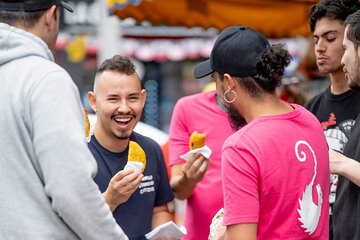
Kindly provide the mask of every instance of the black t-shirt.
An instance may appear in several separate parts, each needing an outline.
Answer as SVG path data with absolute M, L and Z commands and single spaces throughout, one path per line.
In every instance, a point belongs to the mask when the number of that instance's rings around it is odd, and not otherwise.
M 347 179 L 345 177 L 339 176 L 339 179 L 337 191 L 337 198 L 334 204 L 333 211 L 333 222 L 334 240 L 360 240 L 360 189 L 358 186 Z M 356 123 L 352 129 L 351 136 L 344 150 L 344 155 L 350 158 L 354 159 L 359 162 L 360 160 L 360 114 L 356 120 Z
M 115 210 L 113 214 L 117 222 L 128 236 L 131 240 L 142 239 L 145 234 L 151 231 L 152 216 L 154 207 L 166 204 L 174 199 L 172 191 L 170 187 L 163 155 L 159 145 L 151 139 L 134 132 L 131 136 L 131 140 L 136 142 L 142 147 L 146 154 L 147 161 L 143 179 L 139 187 L 125 203 L 119 205 Z M 123 152 L 119 153 L 111 152 L 101 146 L 93 135 L 88 145 L 98 164 L 98 172 L 95 179 L 102 193 L 106 190 L 111 179 L 117 172 L 123 169 L 127 162 L 128 148 Z

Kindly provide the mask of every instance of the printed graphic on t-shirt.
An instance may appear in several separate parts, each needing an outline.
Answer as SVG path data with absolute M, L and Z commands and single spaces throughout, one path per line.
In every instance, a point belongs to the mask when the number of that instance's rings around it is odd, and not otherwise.
M 302 223 L 301 227 L 302 227 L 306 230 L 304 231 L 310 235 L 316 231 L 318 225 L 322 207 L 323 199 L 321 187 L 318 183 L 316 186 L 317 196 L 317 200 L 318 204 L 316 205 L 314 201 L 312 191 L 313 193 L 314 183 L 317 173 L 317 163 L 316 156 L 313 149 L 307 141 L 299 140 L 295 146 L 295 153 L 298 161 L 303 162 L 307 161 L 307 153 L 311 153 L 309 160 L 313 159 L 314 163 L 314 171 L 313 176 L 310 183 L 306 187 L 303 193 L 302 198 L 298 200 L 300 205 L 298 211 L 300 217 L 297 219 Z M 306 148 L 302 147 L 302 150 L 298 149 L 302 146 L 305 146 Z
M 144 176 L 139 186 L 140 194 L 148 193 L 150 192 L 154 192 L 155 190 L 154 184 L 154 180 L 152 175 L 147 175 L 145 176 Z
M 325 136 L 328 144 L 330 148 L 334 150 L 342 153 L 351 133 L 351 129 L 355 123 L 355 120 L 349 119 L 343 121 L 336 126 L 332 128 L 330 127 L 336 125 L 336 117 L 334 113 L 331 113 L 328 120 L 320 123 L 323 127 Z M 332 206 L 336 198 L 336 191 L 338 183 L 338 175 L 334 174 L 331 174 L 330 179 L 330 193 L 329 198 L 330 206 L 330 214 L 332 214 Z

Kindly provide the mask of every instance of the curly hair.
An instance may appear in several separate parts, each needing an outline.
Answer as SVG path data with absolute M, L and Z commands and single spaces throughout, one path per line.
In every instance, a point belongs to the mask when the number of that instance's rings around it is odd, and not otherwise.
M 276 44 L 267 47 L 264 51 L 262 55 L 257 64 L 257 69 L 258 75 L 251 77 L 246 77 L 238 78 L 238 83 L 245 87 L 251 96 L 257 98 L 261 97 L 264 92 L 271 93 L 275 91 L 277 87 L 281 85 L 281 81 L 284 75 L 285 67 L 289 65 L 291 61 L 291 56 L 287 50 L 285 49 L 283 44 Z
M 360 10 L 358 10 L 358 11 L 348 16 L 344 23 L 348 28 L 346 36 L 351 42 L 353 42 L 356 51 L 358 48 L 360 44 Z
M 105 60 L 100 66 L 97 70 L 97 74 L 110 70 L 111 71 L 115 71 L 120 73 L 124 73 L 128 75 L 133 75 L 131 74 L 135 73 L 135 66 L 129 58 L 125 56 L 116 55 L 110 59 Z
M 310 8 L 309 20 L 310 28 L 311 32 L 314 32 L 315 28 L 316 22 L 322 18 L 325 17 L 335 20 L 340 20 L 338 21 L 344 22 L 348 15 L 349 15 L 360 9 L 360 4 L 358 0 L 321 0 L 320 2 L 314 5 Z

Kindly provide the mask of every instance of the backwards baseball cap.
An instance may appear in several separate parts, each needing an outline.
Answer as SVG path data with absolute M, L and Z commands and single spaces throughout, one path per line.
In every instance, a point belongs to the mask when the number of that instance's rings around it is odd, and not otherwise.
M 73 12 L 73 11 L 72 7 L 63 1 L 61 0 L 0 0 L 0 10 L 7 11 L 22 11 L 29 12 L 47 9 L 51 7 L 52 5 L 56 5 L 64 7 L 67 11 Z
M 233 26 L 225 29 L 221 32 L 216 41 L 211 52 L 210 59 L 207 60 L 196 65 L 193 74 L 195 78 L 201 78 L 207 76 L 215 71 L 221 73 L 227 73 L 236 77 L 249 77 L 258 75 L 257 66 L 261 56 L 269 44 L 268 40 L 260 33 L 250 28 L 243 26 Z

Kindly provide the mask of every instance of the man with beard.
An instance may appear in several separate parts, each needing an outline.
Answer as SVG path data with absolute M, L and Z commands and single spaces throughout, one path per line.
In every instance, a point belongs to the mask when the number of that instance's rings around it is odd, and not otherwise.
M 354 91 L 349 88 L 340 61 L 344 51 L 342 47 L 342 43 L 345 27 L 343 23 L 348 15 L 355 12 L 360 6 L 358 0 L 322 0 L 311 8 L 310 13 L 310 28 L 313 34 L 313 38 L 315 46 L 316 63 L 320 72 L 324 74 L 329 74 L 330 82 L 330 86 L 323 92 L 319 94 L 309 101 L 305 107 L 314 114 L 321 123 L 330 148 L 340 152 L 342 152 L 350 136 L 351 129 L 360 111 L 360 91 Z M 330 239 L 332 239 L 332 206 L 335 200 L 338 175 L 334 174 L 330 176 Z
M 113 58 L 105 60 L 98 69 L 96 74 L 93 91 L 88 93 L 89 102 L 92 108 L 96 112 L 97 120 L 88 146 L 97 161 L 99 170 L 95 179 L 117 222 L 122 228 L 130 239 L 145 239 L 144 235 L 149 232 L 155 227 L 172 219 L 172 215 L 169 211 L 167 204 L 172 201 L 174 197 L 170 187 L 163 155 L 159 145 L 154 141 L 133 131 L 140 118 L 146 99 L 146 91 L 142 89 L 138 75 L 135 71 L 135 67 L 128 57 L 114 56 Z M 128 160 L 129 144 L 130 140 L 139 144 L 146 154 L 146 165 L 143 173 L 128 169 L 124 170 Z
M 291 58 L 287 50 L 283 49 L 282 45 L 271 45 L 263 35 L 247 27 L 241 26 L 234 26 L 226 29 L 220 34 L 215 43 L 211 53 L 210 59 L 196 66 L 194 73 L 195 77 L 199 78 L 210 74 L 216 83 L 217 93 L 223 100 L 225 105 L 228 109 L 232 125 L 235 129 L 239 129 L 226 140 L 222 149 L 222 171 L 224 198 L 224 224 L 226 228 L 226 239 L 328 239 L 328 222 L 329 166 L 328 147 L 320 124 L 311 113 L 301 106 L 284 102 L 280 100 L 276 93 L 276 89 L 281 83 L 285 67 L 289 64 Z
M 334 204 L 333 211 L 333 223 L 334 239 L 339 240 L 356 240 L 360 239 L 360 165 L 360 116 L 358 116 L 355 125 L 353 126 L 351 135 L 348 142 L 345 147 L 343 154 L 334 151 L 330 151 L 331 172 L 339 175 L 339 179 L 337 191 L 337 198 Z M 360 52 L 359 48 L 360 42 L 360 11 L 357 11 L 355 14 L 349 15 L 345 22 L 346 27 L 343 41 L 344 53 L 341 62 L 344 67 L 344 71 L 350 88 L 358 90 L 360 87 Z

